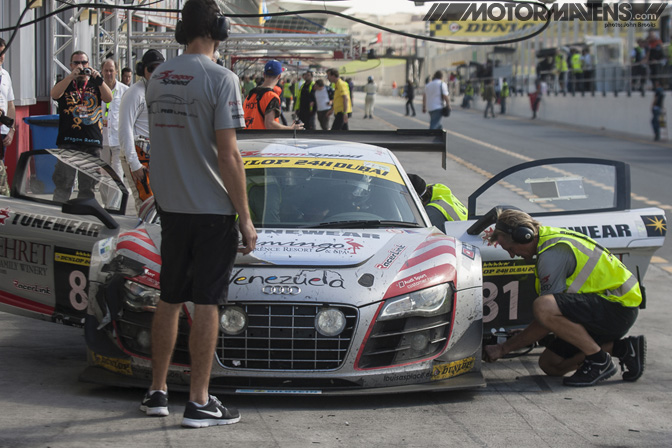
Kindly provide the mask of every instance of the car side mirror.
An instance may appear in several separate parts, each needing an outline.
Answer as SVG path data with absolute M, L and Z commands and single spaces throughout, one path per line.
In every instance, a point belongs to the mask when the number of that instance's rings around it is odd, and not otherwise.
M 62 212 L 64 213 L 76 215 L 89 215 L 97 217 L 108 229 L 115 229 L 119 228 L 119 225 L 107 211 L 103 209 L 97 201 L 93 198 L 76 198 L 68 201 L 62 205 Z

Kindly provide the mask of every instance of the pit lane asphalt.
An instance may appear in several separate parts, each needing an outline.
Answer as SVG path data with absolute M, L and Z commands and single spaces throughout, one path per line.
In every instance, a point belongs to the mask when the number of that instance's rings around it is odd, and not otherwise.
M 652 265 L 645 278 L 649 300 L 631 334 L 645 334 L 648 339 L 648 363 L 643 377 L 635 383 L 622 382 L 620 373 L 595 387 L 571 388 L 563 386 L 560 379 L 545 377 L 537 366 L 539 349 L 526 356 L 485 365 L 484 374 L 489 386 L 480 390 L 367 397 L 309 397 L 221 396 L 224 402 L 239 407 L 242 421 L 236 425 L 196 430 L 179 427 L 187 394 L 172 393 L 170 399 L 170 416 L 163 418 L 145 417 L 138 408 L 143 391 L 96 386 L 77 382 L 78 375 L 86 365 L 84 337 L 81 330 L 0 313 L 0 447 L 113 447 L 126 446 L 149 447 L 384 447 L 605 447 L 662 447 L 672 445 L 672 404 L 671 311 L 667 293 L 672 276 L 657 265 Z M 449 172 L 452 186 L 459 197 L 465 197 L 484 181 L 451 160 L 447 172 L 441 171 L 439 155 L 399 153 L 398 157 L 407 170 L 421 175 L 431 182 L 442 181 Z M 390 129 L 381 119 L 352 121 L 353 128 Z M 355 116 L 364 115 L 356 98 Z

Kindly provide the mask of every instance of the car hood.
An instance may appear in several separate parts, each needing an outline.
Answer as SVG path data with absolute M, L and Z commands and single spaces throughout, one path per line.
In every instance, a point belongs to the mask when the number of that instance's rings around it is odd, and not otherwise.
M 239 256 L 236 265 L 263 264 L 269 264 L 281 266 L 334 266 L 343 267 L 360 265 L 373 257 L 394 240 L 409 242 L 415 240 L 422 241 L 430 233 L 429 229 L 342 230 L 289 229 L 259 229 L 258 234 L 258 239 L 255 251 L 250 256 Z

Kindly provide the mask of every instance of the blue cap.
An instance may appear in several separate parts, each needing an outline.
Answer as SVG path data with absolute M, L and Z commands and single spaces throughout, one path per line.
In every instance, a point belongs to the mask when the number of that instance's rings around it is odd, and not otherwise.
M 265 75 L 274 76 L 280 75 L 284 70 L 282 67 L 281 63 L 276 60 L 270 60 L 272 61 L 268 61 L 265 65 L 264 72 Z

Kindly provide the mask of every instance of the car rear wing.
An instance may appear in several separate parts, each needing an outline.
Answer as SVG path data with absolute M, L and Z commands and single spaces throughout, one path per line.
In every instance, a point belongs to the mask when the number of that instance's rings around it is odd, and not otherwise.
M 438 152 L 442 153 L 442 167 L 445 171 L 447 164 L 447 133 L 443 130 L 412 129 L 386 130 L 361 130 L 339 131 L 305 130 L 300 131 L 286 130 L 237 130 L 237 138 L 241 140 L 256 139 L 275 139 L 300 138 L 333 140 L 368 144 L 383 147 L 392 151 Z

